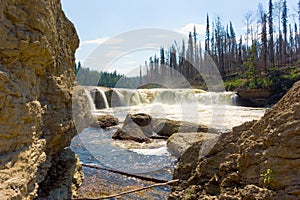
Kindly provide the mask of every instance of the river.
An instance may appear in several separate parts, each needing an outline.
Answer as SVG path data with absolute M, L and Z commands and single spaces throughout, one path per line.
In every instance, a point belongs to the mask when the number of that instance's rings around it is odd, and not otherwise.
M 200 123 L 223 132 L 228 131 L 233 127 L 254 119 L 259 119 L 264 113 L 266 109 L 260 108 L 256 108 L 236 106 L 235 103 L 237 97 L 235 93 L 231 92 L 216 93 L 193 89 L 140 89 L 136 90 L 124 89 L 114 89 L 113 97 L 117 98 L 118 102 L 112 99 L 110 103 L 105 93 L 101 88 L 96 88 L 102 102 L 102 109 L 96 109 L 97 105 L 94 104 L 96 97 L 88 90 L 85 91 L 89 98 L 93 115 L 102 115 L 111 114 L 119 119 L 121 125 L 107 129 L 100 129 L 89 127 L 85 129 L 77 136 L 72 141 L 71 148 L 79 155 L 81 162 L 85 163 L 136 174 L 167 180 L 172 180 L 172 173 L 177 161 L 168 151 L 166 147 L 166 141 L 156 140 L 149 144 L 143 144 L 127 141 L 116 141 L 111 138 L 116 129 L 122 126 L 122 123 L 128 113 L 145 113 L 149 114 L 153 117 L 165 118 Z M 116 192 L 129 186 L 134 187 L 147 184 L 138 180 L 123 176 L 101 171 L 101 173 L 94 170 L 84 168 L 85 173 L 89 183 L 94 182 L 93 187 L 98 183 L 99 187 L 108 187 L 107 191 L 101 194 L 107 194 Z M 166 199 L 169 189 L 167 188 L 157 188 L 145 194 L 145 199 Z M 91 190 L 91 184 L 85 183 L 85 190 L 81 192 L 87 195 Z M 129 194 L 121 199 L 127 199 L 138 198 Z M 143 195 L 137 199 L 144 199 Z M 96 102 L 99 103 L 99 96 Z M 98 174 L 96 178 L 94 174 Z

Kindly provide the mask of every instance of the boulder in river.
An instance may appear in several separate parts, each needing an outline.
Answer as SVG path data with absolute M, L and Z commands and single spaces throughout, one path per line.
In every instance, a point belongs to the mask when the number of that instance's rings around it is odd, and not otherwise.
M 113 139 L 126 140 L 132 140 L 138 142 L 144 142 L 148 143 L 151 142 L 150 138 L 145 133 L 149 129 L 150 132 L 152 128 L 148 128 L 146 124 L 147 124 L 150 119 L 150 123 L 151 121 L 151 116 L 144 114 L 135 114 L 137 115 L 128 114 L 125 119 L 124 124 L 122 128 L 118 129 L 112 137 Z M 139 126 L 139 124 L 142 125 L 146 125 L 144 126 Z M 147 130 L 144 132 L 143 128 L 144 129 Z
M 201 125 L 189 122 L 158 118 L 152 118 L 149 114 L 140 113 L 138 114 L 129 114 L 127 115 L 122 128 L 117 130 L 115 134 L 113 135 L 113 139 L 128 140 L 133 140 L 139 142 L 150 142 L 150 138 L 157 139 L 167 139 L 173 134 L 179 132 L 183 133 L 202 132 L 208 132 L 208 127 L 204 125 Z M 215 130 L 211 130 L 215 132 Z
M 109 115 L 109 114 L 107 115 L 101 115 L 97 116 L 97 125 L 101 127 L 101 128 L 105 128 L 118 125 L 119 124 L 119 120 L 115 117 L 113 115 Z
M 206 132 L 208 131 L 208 127 L 204 125 L 201 125 L 194 123 L 184 121 L 180 121 L 167 119 L 159 118 L 154 118 L 152 124 L 152 128 L 154 132 L 161 136 L 170 137 L 172 134 L 180 132 L 182 133 L 195 132 Z

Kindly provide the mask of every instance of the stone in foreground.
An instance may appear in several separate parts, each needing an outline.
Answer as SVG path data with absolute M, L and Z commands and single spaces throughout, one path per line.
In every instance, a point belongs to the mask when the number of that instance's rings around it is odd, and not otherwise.
M 190 147 L 195 143 L 203 144 L 202 145 L 203 147 L 207 146 L 210 143 L 217 139 L 218 135 L 219 134 L 205 133 L 201 132 L 198 132 L 194 133 L 176 133 L 169 137 L 167 144 L 168 151 L 172 154 L 177 158 L 178 158 Z
M 232 132 L 221 134 L 216 143 L 212 148 L 205 156 L 200 155 L 201 145 L 196 143 L 186 150 L 181 157 L 173 176 L 174 179 L 180 179 L 179 183 L 172 189 L 169 200 L 182 199 L 188 197 L 192 199 L 235 199 L 239 200 L 246 199 L 280 200 L 282 199 L 295 200 L 300 199 L 300 116 L 300 82 L 297 82 L 279 102 L 266 112 L 264 116 L 259 120 L 246 123 L 238 127 L 233 128 Z M 272 173 L 268 173 L 271 169 Z

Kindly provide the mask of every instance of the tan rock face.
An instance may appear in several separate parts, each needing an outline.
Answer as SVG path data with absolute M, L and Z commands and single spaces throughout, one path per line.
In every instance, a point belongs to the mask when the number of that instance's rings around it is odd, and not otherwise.
M 71 100 L 74 77 L 73 67 L 74 63 L 74 54 L 79 42 L 74 26 L 65 16 L 61 8 L 60 0 L 34 0 L 30 1 L 18 0 L 1 0 L 0 5 L 0 129 L 0 196 L 8 199 L 14 197 L 18 199 L 25 198 L 31 199 L 37 192 L 38 185 L 44 178 L 48 169 L 51 165 L 51 159 L 57 155 L 64 147 L 69 146 L 71 138 L 76 134 L 72 117 L 72 109 Z
M 178 186 L 174 187 L 169 199 L 174 199 L 183 198 L 188 196 L 192 199 L 289 199 L 299 199 L 300 197 L 300 137 L 300 120 L 299 116 L 300 110 L 300 82 L 297 82 L 289 92 L 258 121 L 248 122 L 238 127 L 233 128 L 233 132 L 222 134 L 216 144 L 207 156 L 196 159 L 201 145 L 197 144 L 188 149 L 183 155 L 174 174 L 174 178 L 178 178 L 182 180 Z M 266 173 L 271 170 L 273 173 Z

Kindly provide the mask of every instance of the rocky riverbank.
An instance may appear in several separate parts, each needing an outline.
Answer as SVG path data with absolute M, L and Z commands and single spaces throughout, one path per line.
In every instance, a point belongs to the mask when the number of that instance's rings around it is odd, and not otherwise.
M 0 5 L 0 116 L 0 199 L 31 199 L 39 197 L 45 198 L 64 199 L 75 197 L 77 188 L 81 185 L 83 176 L 78 158 L 71 150 L 65 148 L 69 146 L 72 139 L 76 132 L 72 116 L 72 98 L 73 85 L 75 77 L 73 69 L 75 59 L 74 55 L 79 43 L 75 28 L 62 11 L 60 0 L 37 1 L 11 0 L 1 0 Z
M 196 143 L 186 151 L 181 157 L 174 173 L 174 179 L 180 179 L 180 182 L 172 190 L 169 199 L 253 199 L 277 200 L 282 199 L 286 199 L 295 200 L 300 198 L 300 154 L 299 150 L 300 138 L 300 82 L 297 82 L 283 98 L 275 105 L 265 113 L 261 120 L 249 122 L 234 128 L 232 132 L 225 133 L 221 135 L 211 150 L 204 156 L 198 154 L 201 147 L 201 143 Z

